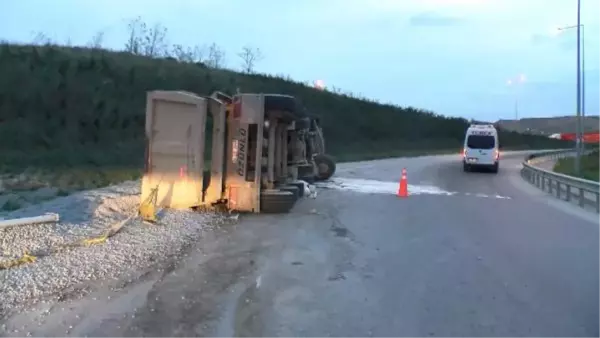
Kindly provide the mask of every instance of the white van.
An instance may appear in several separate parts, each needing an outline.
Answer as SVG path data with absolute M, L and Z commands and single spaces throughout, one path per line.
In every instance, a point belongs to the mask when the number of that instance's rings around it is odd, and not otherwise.
M 483 167 L 491 169 L 494 173 L 498 173 L 500 155 L 499 148 L 498 131 L 490 124 L 472 124 L 467 130 L 465 138 L 462 157 L 463 161 L 463 170 L 467 172 L 476 167 Z

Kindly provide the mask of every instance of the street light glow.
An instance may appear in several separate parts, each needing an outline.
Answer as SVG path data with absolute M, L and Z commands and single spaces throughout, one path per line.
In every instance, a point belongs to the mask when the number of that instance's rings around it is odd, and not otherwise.
M 525 74 L 520 74 L 519 76 L 507 80 L 506 83 L 508 86 L 512 86 L 514 84 L 521 84 L 527 81 Z
M 322 90 L 325 88 L 325 85 L 323 80 L 318 80 L 314 81 L 314 84 L 315 88 Z
M 515 99 L 514 97 L 514 102 L 515 120 L 519 120 L 519 102 L 518 93 L 520 85 L 522 85 L 526 80 L 526 76 L 522 73 L 517 76 L 512 78 L 509 78 L 506 82 L 506 84 L 510 87 L 512 87 L 510 91 L 514 91 Z

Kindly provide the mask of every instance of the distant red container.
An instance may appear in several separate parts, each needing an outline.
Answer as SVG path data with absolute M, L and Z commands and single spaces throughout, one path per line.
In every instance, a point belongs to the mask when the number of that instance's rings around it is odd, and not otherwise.
M 585 133 L 583 136 L 583 142 L 586 143 L 600 143 L 600 134 L 599 132 L 596 132 L 592 133 Z M 574 133 L 561 133 L 560 135 L 560 139 L 563 140 L 575 141 L 576 139 L 576 134 Z

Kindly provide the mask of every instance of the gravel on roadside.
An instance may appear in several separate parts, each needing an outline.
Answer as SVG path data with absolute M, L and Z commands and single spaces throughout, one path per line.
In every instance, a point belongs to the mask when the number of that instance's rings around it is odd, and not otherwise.
M 36 262 L 0 271 L 0 316 L 7 313 L 8 309 L 13 311 L 41 300 L 61 297 L 61 293 L 90 281 L 117 279 L 132 271 L 144 269 L 176 253 L 187 244 L 219 225 L 230 221 L 226 216 L 214 213 L 165 210 L 158 225 L 150 225 L 136 218 L 126 224 L 120 232 L 103 243 L 91 246 L 68 249 L 40 258 Z M 6 219 L 35 216 L 50 212 L 59 213 L 61 219 L 59 223 L 21 226 L 0 230 L 0 260 L 12 259 L 26 252 L 44 251 L 54 247 L 97 236 L 112 225 L 126 218 L 136 211 L 139 203 L 139 181 L 132 181 L 105 188 L 77 193 L 2 215 Z

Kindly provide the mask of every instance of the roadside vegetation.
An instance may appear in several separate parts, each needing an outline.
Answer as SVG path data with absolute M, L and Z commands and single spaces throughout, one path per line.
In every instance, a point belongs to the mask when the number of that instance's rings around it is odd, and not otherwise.
M 571 157 L 562 159 L 559 160 L 554 167 L 554 171 L 560 173 L 583 178 L 588 180 L 599 181 L 600 171 L 599 163 L 600 161 L 599 154 L 600 153 L 596 152 L 588 155 L 582 156 L 581 161 L 581 175 L 576 175 L 574 169 L 575 159 Z
M 321 116 L 328 152 L 343 161 L 452 152 L 459 153 L 469 121 L 462 118 L 443 116 L 417 108 L 390 105 L 334 89 L 317 90 L 310 84 L 295 81 L 285 76 L 259 74 L 255 72 L 256 64 L 264 59 L 257 47 L 245 46 L 235 58 L 239 60 L 242 70 L 238 72 L 225 68 L 226 53 L 215 43 L 199 47 L 187 47 L 167 43 L 167 29 L 157 24 L 150 28 L 138 18 L 129 24 L 130 34 L 121 51 L 102 49 L 102 33 L 94 37 L 86 47 L 63 46 L 40 35 L 30 45 L 0 44 L 0 155 L 0 192 L 18 189 L 30 190 L 50 186 L 64 194 L 72 190 L 101 186 L 140 176 L 144 153 L 144 129 L 146 92 L 152 90 L 183 90 L 205 95 L 217 90 L 232 94 L 238 91 L 291 94 L 299 98 L 311 113 Z M 502 131 L 500 137 L 504 149 L 563 148 L 563 142 L 542 137 Z M 14 208 L 17 202 L 12 201 L 8 207 Z

